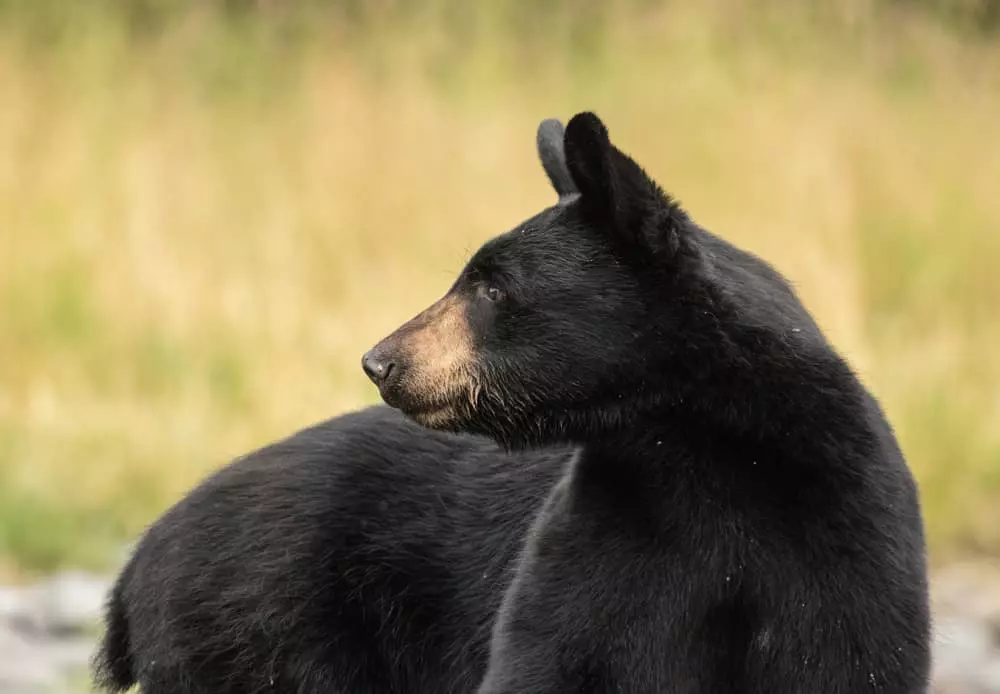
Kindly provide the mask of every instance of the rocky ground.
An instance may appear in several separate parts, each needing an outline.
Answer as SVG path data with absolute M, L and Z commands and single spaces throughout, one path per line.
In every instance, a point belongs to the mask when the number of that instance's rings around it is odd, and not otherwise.
M 104 579 L 80 573 L 65 573 L 38 584 L 26 587 L 0 587 L 0 694 L 62 694 L 74 691 L 87 691 L 86 687 L 70 683 L 86 682 L 85 672 L 98 634 L 98 623 L 108 584 Z
M 97 623 L 108 582 L 101 578 L 79 573 L 66 573 L 29 587 L 0 587 L 0 694 L 79 694 L 86 691 L 86 669 L 98 632 Z M 1000 567 L 967 564 L 954 566 L 936 573 L 934 581 L 934 596 L 936 616 L 935 694 L 1000 694 Z
M 936 573 L 934 577 L 935 643 L 935 694 L 1000 694 L 1000 566 L 965 564 L 950 567 Z

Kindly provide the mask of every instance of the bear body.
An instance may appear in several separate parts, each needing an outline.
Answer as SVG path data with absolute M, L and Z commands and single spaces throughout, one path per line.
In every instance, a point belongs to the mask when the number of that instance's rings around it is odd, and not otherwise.
M 531 531 L 518 572 L 502 606 L 492 650 L 492 667 L 480 694 L 530 692 L 722 693 L 876 692 L 913 693 L 926 691 L 928 658 L 926 605 L 920 536 L 899 522 L 900 513 L 916 522 L 911 485 L 886 433 L 876 434 L 885 460 L 862 476 L 846 460 L 844 470 L 788 469 L 796 463 L 768 446 L 734 442 L 683 418 L 665 429 L 648 428 L 635 439 L 587 447 L 554 490 Z M 838 489 L 861 488 L 845 500 Z
M 138 680 L 145 694 L 280 692 L 323 692 L 329 694 L 472 692 L 484 673 L 492 620 L 528 527 L 570 456 L 566 450 L 537 451 L 511 457 L 483 438 L 430 432 L 383 405 L 330 420 L 238 460 L 216 473 L 165 514 L 145 534 L 113 590 L 100 669 L 102 685 L 121 692 Z
M 612 145 L 603 122 L 586 113 L 540 125 L 537 148 L 560 201 L 478 249 L 444 296 L 377 344 L 361 361 L 385 402 L 407 417 L 377 409 L 333 421 L 242 460 L 207 482 L 154 525 L 120 578 L 109 605 L 109 630 L 99 663 L 112 688 L 139 679 L 147 694 L 258 691 L 326 693 L 629 694 L 918 694 L 928 691 L 930 632 L 924 535 L 917 488 L 880 406 L 822 334 L 784 278 L 765 262 L 703 229 L 630 158 Z

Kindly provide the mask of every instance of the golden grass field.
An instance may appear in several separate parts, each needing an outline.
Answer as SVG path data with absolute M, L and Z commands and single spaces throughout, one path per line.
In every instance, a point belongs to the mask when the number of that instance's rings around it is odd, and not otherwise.
M 21 575 L 67 565 L 110 566 L 121 546 L 201 478 L 231 458 L 318 420 L 377 399 L 358 365 L 363 350 L 445 290 L 473 248 L 555 200 L 534 155 L 534 130 L 539 119 L 593 108 L 608 124 L 614 140 L 636 158 L 705 225 L 770 260 L 797 284 L 807 304 L 886 407 L 921 485 L 934 559 L 1000 549 L 1000 43 L 959 33 L 915 14 L 885 14 L 858 0 L 822 16 L 759 11 L 736 0 L 696 5 L 621 2 L 572 16 L 560 9 L 518 14 L 511 2 L 473 8 L 439 1 L 423 9 L 286 36 L 278 23 L 243 17 L 229 25 L 207 12 L 182 13 L 148 36 L 112 13 L 81 14 L 57 32 L 4 17 L 0 37 L 0 574 Z

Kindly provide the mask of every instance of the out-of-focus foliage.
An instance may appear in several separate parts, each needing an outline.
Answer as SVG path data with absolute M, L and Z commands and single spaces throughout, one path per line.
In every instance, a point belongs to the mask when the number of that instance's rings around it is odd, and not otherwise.
M 534 129 L 539 119 L 594 108 L 608 123 L 614 136 L 707 226 L 767 257 L 795 281 L 809 306 L 885 405 L 921 483 L 935 559 L 966 552 L 1000 552 L 1000 282 L 995 271 L 1000 257 L 1000 49 L 991 32 L 996 3 L 845 0 L 839 3 L 592 1 L 269 2 L 0 0 L 0 544 L 0 565 L 19 573 L 67 564 L 101 565 L 169 504 L 225 460 L 326 416 L 376 399 L 357 365 L 364 349 L 447 288 L 468 251 L 553 200 L 533 153 Z

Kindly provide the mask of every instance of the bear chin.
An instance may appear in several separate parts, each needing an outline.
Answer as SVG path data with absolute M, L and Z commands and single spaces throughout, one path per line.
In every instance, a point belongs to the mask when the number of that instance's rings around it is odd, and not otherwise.
M 418 424 L 429 429 L 454 432 L 461 430 L 461 420 L 454 404 L 448 403 L 417 410 L 400 408 L 403 414 Z

